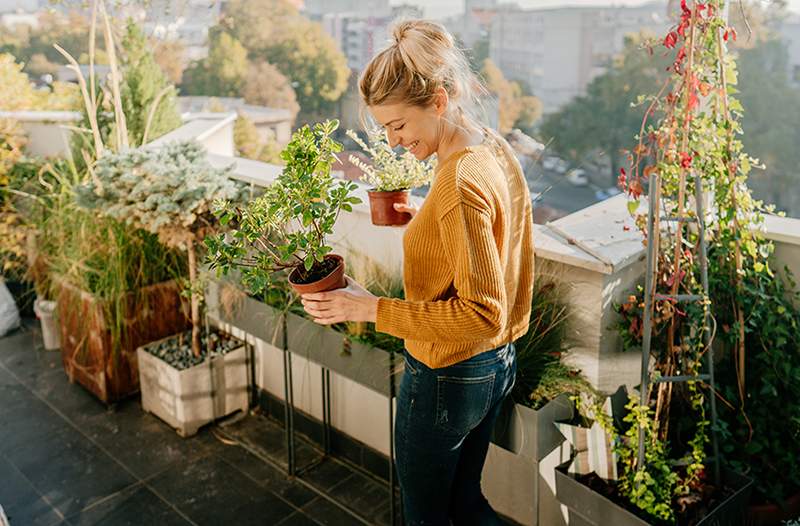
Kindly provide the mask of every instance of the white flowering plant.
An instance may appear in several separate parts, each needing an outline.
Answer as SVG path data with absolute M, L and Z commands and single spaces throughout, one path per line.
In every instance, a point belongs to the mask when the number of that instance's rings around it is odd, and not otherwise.
M 347 130 L 346 134 L 358 144 L 372 159 L 374 165 L 369 165 L 357 157 L 352 155 L 348 159 L 363 172 L 361 180 L 371 185 L 375 191 L 393 191 L 408 190 L 429 184 L 432 178 L 435 162 L 418 161 L 412 153 L 407 151 L 399 155 L 390 147 L 384 134 L 377 130 L 368 132 L 369 144 L 365 143 L 354 130 Z

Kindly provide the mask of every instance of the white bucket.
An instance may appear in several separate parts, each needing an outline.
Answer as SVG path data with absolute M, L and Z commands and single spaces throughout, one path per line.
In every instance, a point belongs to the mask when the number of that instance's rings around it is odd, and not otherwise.
M 42 333 L 45 350 L 56 350 L 60 349 L 60 344 L 59 327 L 56 310 L 57 305 L 55 301 L 41 300 L 38 296 L 34 303 L 34 311 L 41 324 Z

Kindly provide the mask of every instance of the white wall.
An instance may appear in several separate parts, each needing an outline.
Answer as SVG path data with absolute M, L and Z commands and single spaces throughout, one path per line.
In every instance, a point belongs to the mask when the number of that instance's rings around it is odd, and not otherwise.
M 19 123 L 25 132 L 28 140 L 25 150 L 29 155 L 41 157 L 67 157 L 70 153 L 70 143 L 72 132 L 68 127 L 77 125 L 80 120 L 79 112 L 53 111 L 16 111 L 12 112 L 0 111 L 0 118 L 11 119 Z

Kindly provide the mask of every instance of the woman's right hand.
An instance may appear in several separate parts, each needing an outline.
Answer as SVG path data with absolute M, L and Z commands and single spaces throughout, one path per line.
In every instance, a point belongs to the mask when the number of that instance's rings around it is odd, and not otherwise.
M 402 213 L 406 213 L 410 214 L 413 218 L 419 210 L 415 205 L 400 203 L 394 203 L 393 206 L 395 210 Z

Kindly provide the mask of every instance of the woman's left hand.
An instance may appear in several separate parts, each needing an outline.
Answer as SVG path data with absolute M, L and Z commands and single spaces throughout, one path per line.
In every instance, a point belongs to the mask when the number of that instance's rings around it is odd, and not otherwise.
M 301 300 L 306 312 L 313 317 L 316 323 L 326 325 L 349 321 L 358 322 L 376 322 L 378 298 L 348 276 L 346 276 L 347 285 L 345 288 L 326 292 L 303 294 Z

